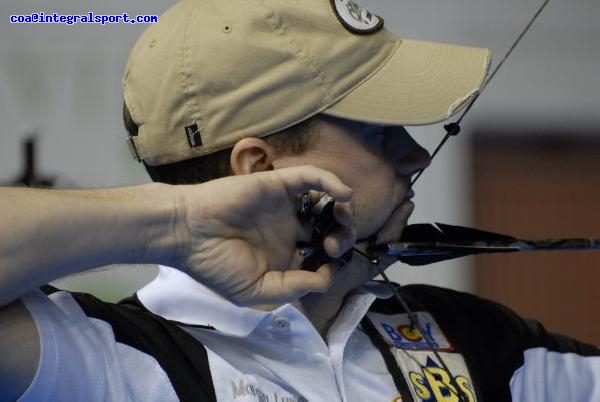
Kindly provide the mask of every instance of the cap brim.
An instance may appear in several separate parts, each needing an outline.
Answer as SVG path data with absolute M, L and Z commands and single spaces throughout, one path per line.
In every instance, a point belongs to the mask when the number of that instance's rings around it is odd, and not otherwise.
M 357 86 L 340 100 L 322 113 L 339 117 L 373 123 L 400 125 L 421 125 L 439 122 L 447 119 L 462 108 L 479 90 L 485 79 L 490 61 L 490 51 L 485 49 L 403 39 L 385 65 L 374 74 Z

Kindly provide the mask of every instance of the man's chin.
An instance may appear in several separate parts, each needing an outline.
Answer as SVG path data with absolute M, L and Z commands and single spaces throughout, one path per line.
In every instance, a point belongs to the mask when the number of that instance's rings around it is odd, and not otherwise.
M 394 242 L 399 240 L 403 230 L 406 226 L 415 206 L 413 202 L 409 200 L 405 200 L 402 204 L 398 205 L 390 214 L 383 225 L 375 232 L 369 236 L 365 237 L 365 240 L 375 238 L 377 243 L 382 244 L 380 243 Z
M 402 232 L 408 223 L 408 221 L 414 209 L 414 203 L 409 200 L 405 200 L 402 204 L 398 205 L 390 214 L 383 226 L 369 236 L 365 237 L 357 242 L 354 247 L 363 253 L 359 256 L 355 254 L 353 258 L 361 258 L 368 259 L 369 252 L 369 247 L 373 245 L 373 241 L 377 244 L 382 244 L 399 241 Z M 396 256 L 389 255 L 379 255 L 377 258 L 380 270 L 385 270 L 397 261 Z M 370 278 L 371 279 L 380 273 L 372 263 L 370 269 L 371 273 Z

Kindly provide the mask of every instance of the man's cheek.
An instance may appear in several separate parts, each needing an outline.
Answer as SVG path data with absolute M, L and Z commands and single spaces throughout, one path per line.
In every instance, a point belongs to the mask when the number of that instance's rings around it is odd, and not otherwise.
M 368 237 L 374 233 L 385 223 L 387 215 L 384 213 L 385 207 L 374 202 L 368 206 L 366 203 L 360 209 L 357 205 L 356 211 L 356 215 L 358 238 L 361 239 Z

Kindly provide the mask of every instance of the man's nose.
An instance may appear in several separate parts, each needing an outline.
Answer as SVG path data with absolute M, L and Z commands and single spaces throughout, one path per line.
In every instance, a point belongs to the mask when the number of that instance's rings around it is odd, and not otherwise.
M 403 153 L 402 156 L 398 157 L 396 163 L 397 174 L 401 176 L 411 177 L 418 172 L 423 170 L 429 166 L 431 162 L 431 155 L 427 150 L 419 145 L 416 141 L 412 140 L 410 144 L 410 152 Z

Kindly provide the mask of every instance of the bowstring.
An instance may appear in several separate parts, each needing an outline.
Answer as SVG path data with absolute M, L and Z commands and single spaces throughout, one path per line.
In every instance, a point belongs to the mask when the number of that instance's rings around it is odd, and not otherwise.
M 439 151 L 451 136 L 456 136 L 460 131 L 460 124 L 472 107 L 475 102 L 491 81 L 505 62 L 510 56 L 535 21 L 547 5 L 550 0 L 545 0 L 542 4 L 509 48 L 504 56 L 484 82 L 480 89 L 472 98 L 458 119 L 454 122 L 444 126 L 446 133 L 444 137 L 435 149 L 431 156 L 432 161 Z M 426 169 L 421 169 L 414 177 L 410 184 L 411 188 Z

